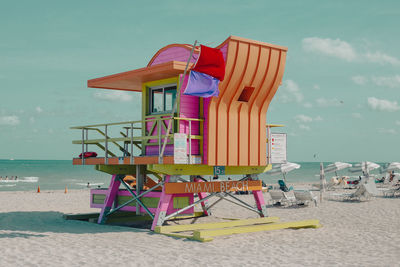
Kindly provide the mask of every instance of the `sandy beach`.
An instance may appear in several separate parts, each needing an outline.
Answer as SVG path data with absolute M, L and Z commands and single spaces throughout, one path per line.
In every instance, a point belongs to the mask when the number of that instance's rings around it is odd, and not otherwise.
M 265 266 L 400 266 L 400 220 L 400 198 L 374 198 L 367 202 L 342 202 L 325 200 L 316 207 L 312 204 L 307 207 L 294 206 L 290 207 L 268 207 L 269 216 L 278 216 L 283 221 L 314 219 L 319 219 L 324 227 L 318 229 L 282 230 L 218 237 L 211 242 L 202 243 L 155 234 L 149 231 L 127 227 L 103 225 L 79 221 L 63 220 L 63 214 L 72 213 L 84 213 L 98 211 L 89 207 L 89 190 L 77 190 L 66 193 L 62 191 L 22 192 L 0 192 L 0 233 L 2 252 L 0 259 L 0 266 L 103 266 L 123 264 L 127 266 L 169 266 L 173 264 L 181 266 L 242 266 L 246 265 Z M 224 217 L 237 218 L 253 218 L 257 215 L 243 208 L 234 206 L 228 202 L 223 201 L 213 208 L 213 216 L 220 218 Z M 242 199 L 252 202 L 252 195 L 242 195 Z M 207 221 L 213 218 L 199 218 L 199 222 Z M 270 196 L 265 192 L 265 199 Z

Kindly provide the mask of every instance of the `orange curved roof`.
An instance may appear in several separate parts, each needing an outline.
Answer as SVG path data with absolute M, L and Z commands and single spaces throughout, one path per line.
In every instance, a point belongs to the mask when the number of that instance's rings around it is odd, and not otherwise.
M 220 96 L 212 98 L 208 107 L 208 143 L 207 154 L 208 165 L 229 166 L 257 166 L 266 165 L 266 114 L 268 107 L 282 80 L 285 64 L 287 48 L 233 36 L 231 36 L 218 47 L 227 45 L 226 66 L 225 80 L 219 84 Z M 246 101 L 238 101 L 242 92 L 245 87 L 250 88 L 252 92 Z

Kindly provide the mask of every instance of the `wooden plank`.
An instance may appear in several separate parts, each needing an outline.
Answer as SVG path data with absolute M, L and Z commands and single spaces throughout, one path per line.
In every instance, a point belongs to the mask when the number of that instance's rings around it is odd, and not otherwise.
M 241 191 L 245 191 L 262 190 L 262 184 L 260 180 L 257 181 L 225 181 L 205 182 L 201 182 L 167 183 L 164 185 L 166 194 L 176 194 L 189 193 L 212 192 L 221 192 L 234 191 L 238 190 Z
M 218 236 L 230 235 L 235 234 L 257 232 L 262 231 L 266 231 L 282 229 L 291 228 L 295 229 L 304 228 L 317 228 L 321 227 L 319 220 L 306 220 L 302 221 L 288 222 L 281 223 L 263 224 L 251 226 L 246 226 L 229 228 L 206 230 L 202 230 L 194 231 L 193 237 L 196 239 L 208 238 Z
M 97 158 L 97 157 L 95 158 L 85 158 L 85 165 L 89 165 L 104 164 L 105 162 L 105 158 L 101 157 Z M 74 158 L 73 161 L 73 165 L 82 165 L 82 159 L 80 158 Z
M 210 223 L 196 224 L 178 225 L 162 226 L 158 226 L 155 228 L 155 232 L 164 234 L 165 233 L 181 232 L 190 231 L 210 229 L 214 229 L 221 228 L 241 226 L 259 224 L 273 223 L 279 221 L 279 217 L 267 217 L 263 218 L 256 218 L 240 220 L 235 220 L 224 222 Z

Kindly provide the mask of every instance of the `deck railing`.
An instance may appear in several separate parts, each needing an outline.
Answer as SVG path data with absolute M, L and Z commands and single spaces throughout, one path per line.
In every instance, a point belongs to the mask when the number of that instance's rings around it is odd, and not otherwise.
M 122 152 L 123 157 L 130 157 L 130 164 L 134 164 L 134 147 L 135 147 L 141 150 L 143 156 L 145 153 L 145 141 L 157 140 L 158 150 L 160 155 L 163 140 L 166 137 L 173 142 L 174 135 L 172 133 L 167 136 L 166 134 L 162 134 L 162 121 L 173 119 L 175 121 L 188 121 L 189 128 L 188 139 L 189 143 L 188 160 L 189 164 L 191 163 L 192 153 L 192 140 L 195 139 L 200 140 L 202 144 L 203 136 L 201 135 L 192 135 L 192 122 L 196 121 L 202 124 L 203 119 L 194 118 L 172 117 L 160 117 L 153 119 L 148 119 L 137 121 L 130 121 L 79 126 L 72 127 L 69 129 L 81 130 L 82 136 L 81 140 L 73 140 L 72 144 L 80 144 L 82 147 L 82 165 L 86 164 L 85 163 L 84 153 L 88 151 L 88 145 L 95 145 L 104 151 L 105 164 L 108 164 L 108 156 L 117 157 L 117 155 L 110 151 L 109 145 L 113 144 L 115 148 Z M 148 133 L 141 127 L 146 127 L 146 123 L 151 122 L 155 123 L 157 128 L 157 135 L 152 135 L 152 132 Z M 115 126 L 119 127 L 119 134 L 123 137 L 110 137 L 110 128 Z M 96 132 L 102 136 L 102 138 L 90 139 L 89 136 L 89 132 Z M 134 130 L 140 130 L 140 133 L 134 134 Z M 117 143 L 122 141 L 123 145 Z M 125 132 L 120 131 L 125 129 Z

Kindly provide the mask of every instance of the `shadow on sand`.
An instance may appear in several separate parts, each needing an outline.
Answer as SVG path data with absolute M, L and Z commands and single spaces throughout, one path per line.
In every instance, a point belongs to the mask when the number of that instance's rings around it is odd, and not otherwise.
M 148 230 L 125 227 L 106 225 L 100 225 L 83 221 L 67 220 L 63 219 L 64 213 L 48 211 L 35 211 L 31 212 L 12 212 L 0 213 L 0 231 L 14 231 L 10 233 L 0 233 L 0 238 L 6 238 L 21 237 L 25 238 L 32 237 L 43 237 L 47 235 L 27 233 L 20 233 L 25 231 L 29 232 L 44 233 L 48 232 L 57 233 L 83 234 L 94 233 L 126 232 L 148 232 Z

